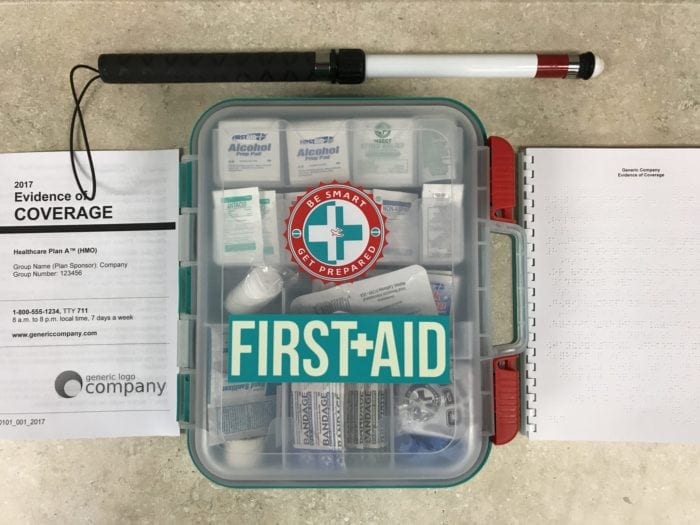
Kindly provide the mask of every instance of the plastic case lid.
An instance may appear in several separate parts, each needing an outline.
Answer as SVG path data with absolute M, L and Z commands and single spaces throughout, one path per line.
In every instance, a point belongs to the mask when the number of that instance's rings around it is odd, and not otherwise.
M 490 222 L 489 153 L 482 124 L 466 106 L 448 99 L 295 99 L 291 100 L 228 100 L 208 109 L 195 126 L 183 168 L 181 192 L 191 198 L 183 219 L 193 230 L 184 243 L 181 287 L 183 366 L 181 377 L 181 411 L 188 424 L 188 442 L 193 461 L 209 479 L 226 486 L 436 486 L 456 484 L 474 475 L 486 459 L 494 430 L 492 358 L 517 353 L 524 340 L 521 332 L 512 344 L 494 348 L 490 338 L 488 281 L 489 233 L 494 228 L 511 235 L 518 232 Z M 451 342 L 448 358 L 450 373 L 439 383 L 392 378 L 381 382 L 353 383 L 265 380 L 235 381 L 246 357 L 238 353 L 242 338 L 232 348 L 227 340 L 244 332 L 231 331 L 230 312 L 251 320 L 285 318 L 347 319 L 362 315 L 435 315 L 447 328 Z M 333 182 L 348 184 L 367 195 L 382 211 L 386 233 L 382 254 L 370 270 L 358 273 L 353 284 L 334 283 L 333 274 L 319 274 L 291 252 L 295 206 L 315 188 Z M 306 245 L 318 260 L 336 262 L 360 249 L 352 231 L 366 220 L 334 200 L 323 213 L 332 224 Z M 394 285 L 394 291 L 379 298 L 376 291 Z M 327 404 L 334 424 L 326 424 Z M 304 228 L 319 217 L 310 213 Z M 333 362 L 336 347 L 325 349 Z M 251 334 L 261 332 L 259 323 Z

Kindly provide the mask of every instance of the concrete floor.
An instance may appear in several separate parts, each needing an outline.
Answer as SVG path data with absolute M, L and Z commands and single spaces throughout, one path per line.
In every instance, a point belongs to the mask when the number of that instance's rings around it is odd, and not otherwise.
M 89 97 L 88 121 L 94 149 L 184 147 L 196 117 L 219 99 L 231 97 L 346 95 L 448 96 L 464 101 L 480 115 L 490 133 L 507 137 L 515 145 L 696 145 L 700 143 L 699 76 L 700 5 L 695 2 L 321 2 L 257 1 L 228 4 L 217 2 L 0 2 L 0 149 L 7 152 L 66 149 L 71 106 L 67 80 L 70 67 L 77 63 L 95 64 L 100 52 L 176 50 L 321 49 L 336 47 L 361 47 L 368 51 L 596 51 L 604 57 L 609 69 L 596 81 L 460 80 L 373 81 L 356 87 L 317 85 L 101 86 Z M 276 523 L 542 523 L 697 523 L 700 515 L 700 446 L 679 445 L 530 442 L 523 438 L 494 450 L 483 471 L 473 480 L 456 488 L 433 490 L 228 490 L 215 487 L 197 472 L 189 459 L 184 439 L 170 438 L 0 443 L 0 522 L 13 523 L 66 521 L 83 523 L 220 521 Z M 495 293 L 496 331 L 507 331 L 507 293 Z M 506 279 L 507 265 L 494 265 L 495 279 Z

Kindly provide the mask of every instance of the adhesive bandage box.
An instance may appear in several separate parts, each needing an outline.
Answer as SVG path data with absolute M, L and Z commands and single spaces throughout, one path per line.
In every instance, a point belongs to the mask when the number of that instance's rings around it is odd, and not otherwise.
M 290 184 L 294 186 L 314 186 L 321 182 L 342 181 L 348 181 L 350 174 L 348 132 L 347 120 L 314 120 L 310 121 L 289 122 L 286 131 L 288 166 Z
M 383 119 L 357 119 L 353 121 L 353 166 L 352 181 L 359 185 L 393 187 L 414 185 L 416 179 L 415 175 L 415 144 L 414 121 L 409 118 L 385 118 Z
M 279 183 L 281 181 L 280 120 L 235 120 L 219 122 L 217 135 L 218 145 L 218 170 L 219 180 L 222 185 L 241 184 Z

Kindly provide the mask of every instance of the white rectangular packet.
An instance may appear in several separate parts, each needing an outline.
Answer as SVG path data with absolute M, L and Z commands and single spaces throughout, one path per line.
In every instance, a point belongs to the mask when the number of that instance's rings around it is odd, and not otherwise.
M 214 233 L 212 242 L 213 246 L 213 259 L 217 265 L 246 265 L 263 261 L 262 220 L 260 208 L 260 192 L 256 187 L 212 191 L 214 205 L 213 212 Z
M 273 119 L 255 119 L 251 120 L 235 120 L 219 122 L 217 135 L 218 149 L 218 173 L 220 184 L 225 185 L 247 183 L 257 184 L 262 182 L 273 183 L 281 183 L 280 135 L 281 121 Z
M 394 187 L 415 185 L 415 142 L 414 121 L 410 118 L 390 118 L 388 119 L 354 119 L 352 128 L 353 136 L 353 182 L 359 185 Z
M 439 315 L 450 315 L 456 296 L 457 282 L 457 278 L 452 272 L 446 271 L 429 271 L 428 274 L 436 305 Z
M 321 182 L 330 182 L 334 180 L 340 182 L 349 180 L 350 171 L 349 160 L 349 148 L 348 125 L 346 120 L 313 120 L 309 121 L 289 122 L 286 132 L 290 185 L 316 186 Z
M 419 226 L 419 199 L 418 194 L 378 189 L 373 189 L 372 193 L 375 201 L 382 205 L 382 211 L 387 218 L 387 241 L 380 264 L 387 263 L 414 263 L 418 261 L 419 255 L 419 238 L 416 234 Z
M 385 313 L 411 315 L 437 315 L 437 310 L 427 273 L 423 266 L 413 265 L 396 271 L 385 273 L 349 284 L 342 284 L 329 289 L 300 296 L 293 300 L 290 307 L 291 313 L 307 313 L 328 314 L 343 312 L 356 314 L 373 313 Z
M 278 209 L 277 202 L 277 195 L 275 191 L 259 191 L 259 197 L 262 227 L 263 243 L 263 257 L 265 262 L 269 264 L 279 264 L 280 260 L 280 243 L 281 239 L 278 233 L 278 220 L 277 213 Z
M 416 119 L 419 183 L 445 182 L 457 179 L 462 165 L 462 128 L 458 127 L 453 121 L 442 118 L 433 118 L 429 119 Z
M 464 246 L 462 199 L 464 186 L 460 184 L 425 184 L 423 187 L 421 207 L 421 263 L 448 264 L 459 262 L 463 258 Z

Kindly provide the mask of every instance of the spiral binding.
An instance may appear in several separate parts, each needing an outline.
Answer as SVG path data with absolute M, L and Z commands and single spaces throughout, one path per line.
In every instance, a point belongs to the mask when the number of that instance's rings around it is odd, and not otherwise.
M 524 383 L 525 405 L 524 419 L 525 423 L 525 429 L 528 435 L 536 433 L 537 429 L 536 421 L 537 409 L 536 376 L 536 320 L 535 303 L 536 293 L 535 270 L 535 219 L 534 206 L 535 176 L 534 157 L 526 151 L 521 158 L 522 187 L 523 223 L 527 239 L 528 305 L 529 335 L 525 356 L 525 379 Z

